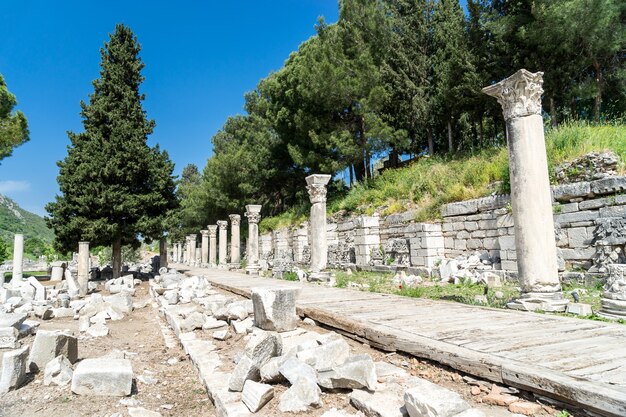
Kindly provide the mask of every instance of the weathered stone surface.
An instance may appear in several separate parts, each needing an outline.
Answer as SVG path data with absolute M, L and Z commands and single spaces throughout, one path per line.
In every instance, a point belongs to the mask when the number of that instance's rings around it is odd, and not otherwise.
M 558 201 L 567 202 L 573 199 L 584 197 L 591 195 L 591 187 L 589 182 L 579 182 L 575 183 L 559 185 L 552 187 L 552 195 L 554 200 Z
M 620 193 L 626 190 L 626 177 L 622 176 L 623 177 L 613 177 L 605 178 L 590 182 L 591 188 L 592 193 L 596 195 L 611 194 L 615 194 Z
M 592 314 L 593 313 L 591 304 L 579 303 L 569 303 L 567 306 L 566 312 L 568 313 L 577 315 L 582 316 L 588 316 Z
M 63 355 L 72 363 L 76 362 L 78 354 L 77 338 L 67 333 L 60 331 L 55 331 L 39 330 L 36 335 L 32 347 L 29 366 L 31 371 L 37 371 L 43 369 L 48 362 L 60 355 Z
M 85 359 L 80 362 L 76 368 L 73 375 L 71 388 L 72 392 L 80 395 L 101 396 L 125 396 L 130 395 L 131 391 L 133 376 L 132 366 L 130 361 L 126 359 L 96 358 L 92 359 Z
M 280 374 L 282 374 L 292 385 L 295 384 L 296 380 L 300 378 L 305 378 L 309 379 L 315 383 L 317 379 L 316 371 L 310 366 L 306 364 L 295 358 L 288 358 L 279 368 Z
M 198 329 L 202 328 L 205 323 L 206 317 L 201 313 L 197 311 L 187 316 L 185 319 L 180 322 L 180 330 L 183 332 L 189 332 Z
M 321 390 L 314 381 L 309 378 L 303 377 L 299 377 L 292 385 L 280 398 L 279 409 L 282 412 L 303 412 L 323 406 L 321 399 Z
M 468 200 L 470 201 L 465 201 L 444 205 L 441 210 L 442 216 L 447 217 L 463 215 L 476 213 L 478 210 L 478 200 Z
M 2 355 L 0 373 L 0 394 L 2 394 L 19 387 L 24 381 L 26 377 L 29 352 L 29 346 L 25 346 L 19 349 L 4 352 Z
M 231 374 L 228 385 L 229 391 L 242 392 L 244 385 L 247 380 L 259 381 L 260 377 L 260 373 L 259 366 L 255 360 L 244 354 L 235 367 Z
M 274 389 L 272 386 L 249 380 L 245 382 L 242 394 L 242 402 L 247 406 L 250 411 L 254 413 L 258 411 L 274 397 Z
M 231 336 L 230 332 L 228 329 L 226 329 L 222 330 L 213 332 L 212 337 L 217 340 L 223 341 L 229 339 Z
M 296 300 L 299 290 L 294 288 L 280 288 L 276 289 L 256 288 L 252 288 L 252 297 L 254 312 L 254 324 L 261 329 L 281 332 L 293 330 L 297 327 Z
M 369 355 L 356 355 L 348 358 L 344 364 L 334 368 L 330 371 L 320 372 L 318 376 L 318 384 L 323 387 L 329 389 L 353 389 L 366 388 L 372 391 L 375 390 L 377 378 L 374 362 Z
M 71 382 L 73 372 L 72 365 L 66 357 L 62 355 L 61 354 L 46 364 L 44 372 L 44 378 L 43 383 L 47 386 L 51 384 L 61 386 L 66 385 Z
M 391 384 L 373 393 L 363 390 L 354 390 L 350 395 L 350 401 L 353 406 L 367 416 L 388 417 L 407 417 L 408 415 L 402 399 L 402 393 L 399 387 Z
M 410 417 L 451 417 L 464 411 L 470 408 L 469 404 L 462 399 L 458 394 L 428 381 L 422 379 L 416 378 L 416 386 L 406 391 L 404 396 L 405 406 Z
M 86 329 L 86 333 L 95 338 L 96 337 L 103 337 L 108 335 L 109 331 L 108 327 L 103 323 L 96 323 Z
M 104 296 L 104 301 L 108 303 L 112 306 L 116 308 L 120 311 L 125 314 L 132 312 L 133 308 L 133 302 L 132 295 L 127 292 L 122 292 L 117 294 L 105 297 Z
M 318 371 L 328 371 L 339 365 L 343 364 L 349 358 L 349 346 L 345 340 L 341 339 L 337 339 L 314 348 L 301 351 L 297 353 L 297 358 L 302 361 L 311 366 Z
M 203 331 L 204 330 L 208 330 L 217 329 L 228 325 L 228 323 L 227 322 L 222 320 L 218 320 L 211 316 L 207 316 L 204 323 L 202 326 Z
M 19 331 L 14 327 L 0 327 L 0 349 L 6 348 L 10 349 L 14 349 L 19 347 L 18 336 L 19 338 Z
M 19 329 L 21 325 L 26 319 L 29 316 L 25 313 L 0 313 L 0 328 L 9 327 L 13 327 Z
M 272 382 L 270 383 L 279 382 L 283 378 L 280 372 L 280 367 L 286 359 L 282 356 L 280 357 L 273 357 L 268 361 L 260 368 L 260 372 L 261 382 Z
M 282 353 L 282 339 L 278 334 L 270 332 L 260 331 L 256 331 L 252 335 L 244 350 L 244 354 L 253 360 L 257 366 L 259 368 L 268 361 L 272 357 L 280 356 Z
M 511 413 L 515 413 L 524 415 L 529 416 L 533 416 L 541 412 L 542 408 L 541 404 L 524 401 L 518 401 L 510 404 L 508 408 Z
M 236 334 L 242 334 L 246 333 L 254 326 L 254 322 L 253 318 L 249 317 L 241 321 L 232 321 L 231 323 L 234 330 Z

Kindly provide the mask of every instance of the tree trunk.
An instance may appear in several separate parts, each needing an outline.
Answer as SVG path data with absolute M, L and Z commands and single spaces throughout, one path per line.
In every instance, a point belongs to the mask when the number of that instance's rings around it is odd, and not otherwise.
M 484 145 L 484 124 L 483 120 L 484 118 L 482 114 L 481 117 L 479 119 L 479 136 L 480 146 L 483 147 Z
M 429 154 L 430 156 L 434 155 L 434 140 L 432 130 L 430 127 L 427 129 L 428 141 L 428 146 Z
M 359 159 L 361 160 L 354 162 L 355 181 L 358 182 L 362 181 L 365 177 L 365 168 L 363 159 Z
M 371 179 L 373 175 L 372 176 L 371 165 L 371 155 L 369 150 L 367 148 L 365 151 L 365 167 L 366 177 L 369 179 Z
M 121 239 L 118 239 L 113 242 L 112 249 L 112 266 L 113 278 L 117 278 L 121 276 L 122 255 L 121 250 Z
M 353 172 L 353 164 L 349 164 L 348 167 L 349 175 L 350 187 L 352 187 L 354 181 Z
M 453 153 L 454 149 L 453 144 L 452 133 L 452 129 L 451 118 L 449 118 L 447 122 L 448 137 L 449 153 Z
M 395 146 L 392 146 L 391 152 L 389 154 L 389 167 L 397 167 L 399 164 L 399 155 L 397 150 Z
M 594 70 L 596 74 L 597 93 L 594 100 L 593 113 L 594 120 L 598 121 L 600 120 L 600 116 L 604 83 L 603 75 L 601 67 L 598 61 L 594 57 L 593 64 Z
M 551 118 L 551 125 L 552 127 L 556 127 L 558 123 L 557 122 L 557 115 L 555 102 L 554 97 L 551 96 L 549 99 L 549 110 Z

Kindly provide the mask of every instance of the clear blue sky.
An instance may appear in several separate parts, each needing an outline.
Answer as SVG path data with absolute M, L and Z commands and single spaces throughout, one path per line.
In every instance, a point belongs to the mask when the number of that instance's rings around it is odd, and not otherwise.
M 3 3 L 0 18 L 0 71 L 4 76 L 10 91 L 18 97 L 18 108 L 28 117 L 31 140 L 15 150 L 12 156 L 0 162 L 0 192 L 14 199 L 24 208 L 41 215 L 45 214 L 44 207 L 58 193 L 56 161 L 64 158 L 69 141 L 65 131 L 82 131 L 79 102 L 87 99 L 92 90 L 91 81 L 98 77 L 100 56 L 98 51 L 119 21 L 133 28 L 143 48 L 141 55 L 145 63 L 143 91 L 146 95 L 144 108 L 157 125 L 149 143 L 158 143 L 169 152 L 179 174 L 187 163 L 195 163 L 202 169 L 211 153 L 211 138 L 228 116 L 242 112 L 243 94 L 254 88 L 259 79 L 280 68 L 291 51 L 313 34 L 318 16 L 324 16 L 328 22 L 336 22 L 338 14 L 337 0 L 301 0 L 179 1 L 135 0 L 98 2 L 79 0 L 48 1 L 44 0 L 22 0 Z

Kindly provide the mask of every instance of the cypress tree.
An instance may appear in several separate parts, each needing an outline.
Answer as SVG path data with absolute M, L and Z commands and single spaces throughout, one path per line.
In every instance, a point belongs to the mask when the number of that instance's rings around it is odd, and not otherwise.
M 147 136 L 152 133 L 155 122 L 148 119 L 141 105 L 145 97 L 138 89 L 144 78 L 141 74 L 144 64 L 139 56 L 140 47 L 132 30 L 119 23 L 101 50 L 100 78 L 93 81 L 94 92 L 89 96 L 89 103 L 81 102 L 84 131 L 80 133 L 68 132 L 71 143 L 66 158 L 58 163 L 60 170 L 58 181 L 61 194 L 45 207 L 50 215 L 46 222 L 56 232 L 56 249 L 67 251 L 75 249 L 79 240 L 87 240 L 93 245 L 113 245 L 113 274 L 118 277 L 121 269 L 121 245 L 140 246 L 140 237 L 148 240 L 162 237 L 168 212 L 177 205 L 174 190 L 173 165 L 167 154 L 157 147 L 151 148 L 147 145 Z

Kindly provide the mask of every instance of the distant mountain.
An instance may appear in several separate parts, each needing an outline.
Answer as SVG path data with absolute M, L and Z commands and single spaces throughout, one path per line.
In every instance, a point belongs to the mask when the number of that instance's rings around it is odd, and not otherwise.
M 14 233 L 21 233 L 25 235 L 25 239 L 37 237 L 46 243 L 52 243 L 54 236 L 54 232 L 47 227 L 43 218 L 35 214 L 22 209 L 16 202 L 5 196 L 0 194 L 0 237 L 8 243 L 12 244 Z

